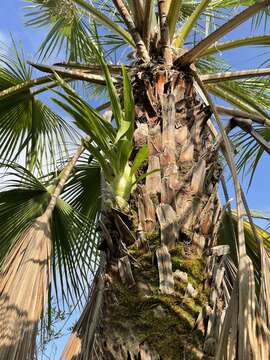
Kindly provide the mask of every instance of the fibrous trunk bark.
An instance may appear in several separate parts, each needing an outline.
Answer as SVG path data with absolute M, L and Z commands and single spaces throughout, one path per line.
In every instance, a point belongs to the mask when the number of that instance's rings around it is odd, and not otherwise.
M 147 178 L 139 183 L 131 198 L 129 212 L 125 214 L 115 210 L 104 213 L 102 223 L 107 229 L 103 234 L 102 248 L 106 253 L 107 263 L 104 275 L 104 291 L 99 320 L 94 339 L 91 354 L 81 354 L 73 359 L 150 359 L 198 359 L 203 357 L 203 347 L 205 335 L 210 338 L 208 346 L 210 354 L 214 352 L 218 328 L 207 329 L 205 321 L 210 318 L 214 307 L 219 306 L 220 294 L 211 292 L 212 303 L 209 299 L 209 279 L 207 282 L 207 269 L 213 269 L 213 263 L 209 262 L 210 250 L 216 243 L 216 230 L 220 215 L 220 208 L 217 196 L 217 183 L 221 172 L 213 139 L 207 125 L 211 113 L 195 93 L 191 74 L 182 72 L 157 65 L 150 66 L 138 70 L 133 80 L 136 118 L 136 129 L 134 135 L 134 148 L 137 150 L 147 143 L 149 151 L 148 161 L 143 164 L 138 175 L 148 172 Z M 218 286 L 223 277 L 218 267 L 219 274 L 214 276 Z M 220 259 L 223 254 L 213 256 Z M 118 227 L 121 220 L 122 228 Z

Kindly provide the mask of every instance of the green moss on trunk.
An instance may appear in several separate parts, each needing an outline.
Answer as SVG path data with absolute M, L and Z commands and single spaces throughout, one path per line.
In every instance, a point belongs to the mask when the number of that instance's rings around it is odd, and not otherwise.
M 153 253 L 156 246 L 155 242 L 152 242 L 151 251 L 141 256 L 137 256 L 137 252 L 133 249 L 133 255 L 143 267 L 134 271 L 134 276 L 137 282 L 137 286 L 129 289 L 124 287 L 120 282 L 114 280 L 114 293 L 117 300 L 108 310 L 109 315 L 106 322 L 112 330 L 116 329 L 116 341 L 121 341 L 121 338 L 128 338 L 127 334 L 130 333 L 130 340 L 134 336 L 139 343 L 147 342 L 149 346 L 155 349 L 163 360 L 188 359 L 201 359 L 203 355 L 202 352 L 203 336 L 199 331 L 194 329 L 195 323 L 202 306 L 207 302 L 207 296 L 206 292 L 203 288 L 204 279 L 205 259 L 196 257 L 188 258 L 183 255 L 183 247 L 180 243 L 172 252 L 172 262 L 174 271 L 178 269 L 187 272 L 189 281 L 197 291 L 197 297 L 193 298 L 186 294 L 186 290 L 187 284 L 175 279 L 175 293 L 171 295 L 164 295 L 159 292 L 158 274 Z

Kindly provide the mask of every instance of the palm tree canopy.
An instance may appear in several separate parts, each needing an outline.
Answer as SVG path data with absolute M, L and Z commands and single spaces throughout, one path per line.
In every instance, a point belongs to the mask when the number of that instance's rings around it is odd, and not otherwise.
M 250 186 L 261 157 L 270 150 L 269 79 L 270 69 L 263 65 L 258 69 L 234 69 L 220 55 L 230 50 L 249 46 L 268 48 L 270 41 L 270 34 L 262 30 L 269 20 L 269 1 L 209 0 L 198 1 L 174 0 L 156 1 L 126 0 L 99 1 L 75 0 L 26 0 L 26 25 L 34 27 L 44 27 L 46 34 L 40 46 L 37 61 L 29 63 L 13 40 L 13 50 L 8 54 L 2 54 L 0 62 L 0 155 L 6 188 L 0 192 L 0 226 L 2 233 L 0 244 L 0 262 L 4 261 L 19 237 L 47 207 L 65 166 L 76 145 L 82 144 L 84 150 L 56 202 L 50 222 L 53 250 L 52 270 L 55 297 L 65 303 L 76 303 L 82 296 L 91 273 L 95 272 L 98 262 L 98 234 L 96 230 L 102 207 L 117 207 L 123 210 L 138 182 L 149 174 L 139 174 L 138 170 L 149 155 L 146 145 L 136 152 L 133 141 L 135 129 L 134 100 L 132 85 L 133 76 L 144 69 L 161 65 L 181 71 L 189 71 L 194 77 L 198 93 L 210 107 L 217 125 L 209 124 L 212 132 L 222 144 L 220 156 L 231 172 L 234 182 L 237 204 L 236 212 L 226 210 L 219 242 L 236 247 L 231 241 L 242 225 L 247 252 L 254 264 L 256 281 L 260 282 L 260 257 L 258 247 L 258 237 L 270 251 L 268 232 L 251 224 L 244 216 L 248 215 L 245 202 L 241 200 L 241 189 L 236 172 L 250 173 Z M 252 32 L 245 37 L 226 40 L 226 36 L 243 23 L 251 21 Z M 223 119 L 249 119 L 249 122 L 231 122 L 226 128 Z M 103 98 L 103 102 L 92 101 L 98 95 Z M 50 102 L 42 100 L 45 93 L 50 97 Z M 236 248 L 232 257 L 238 262 Z M 61 62 L 54 62 L 56 56 L 62 58 Z M 237 129 L 231 132 L 225 131 L 230 127 Z M 232 144 L 237 154 L 235 159 L 232 149 Z M 254 211 L 250 216 L 256 218 Z

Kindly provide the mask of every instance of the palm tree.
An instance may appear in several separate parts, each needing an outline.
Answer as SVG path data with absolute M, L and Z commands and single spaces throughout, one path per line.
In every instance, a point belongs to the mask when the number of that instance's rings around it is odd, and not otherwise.
M 270 302 L 269 285 L 270 270 L 269 251 L 269 234 L 254 223 L 257 214 L 249 210 L 238 176 L 238 171 L 249 165 L 253 175 L 264 151 L 270 154 L 269 137 L 269 68 L 233 71 L 216 53 L 244 46 L 269 44 L 269 35 L 259 35 L 222 42 L 223 37 L 244 22 L 253 19 L 255 28 L 264 17 L 268 21 L 269 1 L 251 1 L 223 0 L 184 1 L 176 0 L 119 0 L 90 2 L 85 0 L 26 0 L 32 4 L 28 6 L 28 26 L 49 26 L 49 31 L 40 47 L 39 63 L 25 63 L 23 54 L 14 47 L 13 57 L 3 56 L 0 69 L 0 120 L 2 164 L 9 186 L 0 193 L 0 224 L 2 232 L 0 246 L 1 276 L 0 359 L 30 359 L 34 357 L 37 327 L 46 310 L 50 316 L 51 297 L 55 296 L 60 304 L 75 304 L 87 295 L 87 302 L 62 355 L 63 359 L 194 359 L 214 357 L 218 359 L 269 359 Z M 235 192 L 236 210 L 231 208 L 224 175 L 226 167 L 231 172 Z M 58 51 L 66 60 L 49 66 L 42 63 Z M 38 95 L 48 91 L 59 112 L 41 101 Z M 89 100 L 89 93 L 106 99 L 94 108 Z M 218 191 L 219 183 L 224 188 L 225 204 L 221 202 Z M 32 68 L 47 74 L 39 77 L 32 77 Z M 73 121 L 73 125 L 61 117 L 64 110 Z M 71 157 L 73 145 L 79 143 L 78 148 Z M 230 15 L 238 6 L 238 15 Z M 113 56 L 118 59 L 117 64 L 111 62 Z M 229 118 L 225 126 L 222 118 Z

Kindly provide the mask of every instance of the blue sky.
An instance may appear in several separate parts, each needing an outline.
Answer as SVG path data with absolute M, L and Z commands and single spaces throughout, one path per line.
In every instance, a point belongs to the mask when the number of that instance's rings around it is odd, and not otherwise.
M 19 0 L 9 0 L 7 1 L 1 1 L 0 8 L 0 41 L 6 43 L 10 42 L 10 33 L 17 42 L 22 42 L 27 59 L 31 59 L 36 52 L 45 34 L 44 29 L 25 28 L 24 24 L 25 20 L 23 14 L 23 10 L 24 2 Z M 259 165 L 252 186 L 247 195 L 249 205 L 251 209 L 258 209 L 270 211 L 270 157 L 265 155 Z M 262 50 L 242 48 L 241 50 L 233 50 L 224 54 L 230 64 L 239 69 L 247 69 L 258 65 L 263 62 Z M 227 37 L 227 39 L 246 36 L 250 31 L 250 24 L 246 23 Z M 65 337 L 58 342 L 58 347 L 55 357 L 49 356 L 52 359 L 59 359 L 60 349 L 66 341 Z M 49 348 L 50 355 L 54 352 L 55 348 Z M 233 193 L 229 180 L 228 182 L 231 193 L 233 197 Z M 243 178 L 243 184 L 245 189 L 247 181 Z M 74 321 L 74 316 L 71 320 Z
M 25 20 L 23 16 L 23 7 L 25 3 L 19 0 L 10 0 L 1 2 L 0 9 L 0 21 L 1 19 L 0 28 L 0 40 L 6 42 L 9 38 L 10 32 L 15 39 L 22 42 L 27 53 L 32 54 L 36 53 L 37 47 L 41 40 L 43 31 L 39 30 L 27 28 L 24 25 Z

